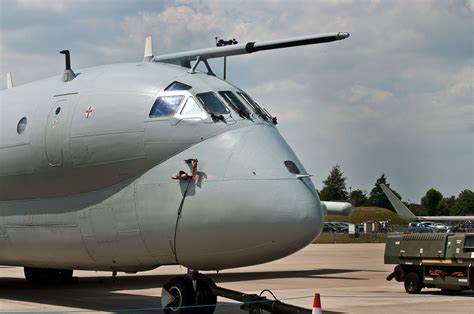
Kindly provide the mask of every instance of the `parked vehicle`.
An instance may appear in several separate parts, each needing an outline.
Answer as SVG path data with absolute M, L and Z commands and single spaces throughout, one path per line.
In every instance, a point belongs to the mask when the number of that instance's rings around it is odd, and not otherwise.
M 334 232 L 338 232 L 337 226 L 336 228 L 332 223 L 326 222 L 325 222 L 323 226 L 323 232 L 329 232 L 333 233 Z
M 333 222 L 333 224 L 337 227 L 338 231 L 339 232 L 348 233 L 348 228 L 349 230 L 348 223 L 346 222 Z
M 438 288 L 444 290 L 474 290 L 474 235 L 466 233 L 451 234 L 447 233 L 442 234 L 438 233 L 428 234 L 413 233 L 403 235 L 389 236 L 386 243 L 384 260 L 386 264 L 396 264 L 393 272 L 387 276 L 387 280 L 395 279 L 396 281 L 403 282 L 407 293 L 416 294 L 420 292 L 422 288 Z
M 414 233 L 431 233 L 435 232 L 435 228 L 432 222 L 411 222 L 408 227 L 408 231 Z

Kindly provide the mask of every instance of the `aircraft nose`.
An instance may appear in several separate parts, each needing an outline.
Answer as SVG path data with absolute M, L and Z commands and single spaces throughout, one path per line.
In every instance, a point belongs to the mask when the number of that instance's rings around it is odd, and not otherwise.
M 248 130 L 233 141 L 235 144 L 226 161 L 227 166 L 222 179 L 203 182 L 203 189 L 215 197 L 209 200 L 196 193 L 193 201 L 193 209 L 189 209 L 180 226 L 178 237 L 178 255 L 180 263 L 194 269 L 221 269 L 262 263 L 286 256 L 306 246 L 321 232 L 324 218 L 322 207 L 316 192 L 309 178 L 301 178 L 306 172 L 294 153 L 275 128 L 263 127 Z M 200 220 L 206 221 L 201 226 L 191 222 Z

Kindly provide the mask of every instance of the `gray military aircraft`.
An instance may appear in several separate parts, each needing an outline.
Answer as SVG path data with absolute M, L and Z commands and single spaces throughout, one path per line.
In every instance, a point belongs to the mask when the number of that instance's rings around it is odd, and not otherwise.
M 74 269 L 131 272 L 147 271 L 163 265 L 182 265 L 191 270 L 187 275 L 172 279 L 163 289 L 162 302 L 169 312 L 184 313 L 182 306 L 216 303 L 216 296 L 208 279 L 197 272 L 204 270 L 219 270 L 263 263 L 287 256 L 311 243 L 321 232 L 326 213 L 350 215 L 351 204 L 320 201 L 308 173 L 276 128 L 276 119 L 241 89 L 215 76 L 206 60 L 273 49 L 330 42 L 347 38 L 349 33 L 332 33 L 258 43 L 251 43 L 157 56 L 153 56 L 151 38 L 146 39 L 144 61 L 72 70 L 69 51 L 64 51 L 66 66 L 63 74 L 20 86 L 14 86 L 9 72 L 7 76 L 7 89 L 0 91 L 1 120 L 0 131 L 0 265 L 22 266 L 29 281 L 70 279 Z M 213 313 L 213 306 L 199 308 L 200 313 Z M 197 71 L 198 64 L 205 65 L 206 71 Z

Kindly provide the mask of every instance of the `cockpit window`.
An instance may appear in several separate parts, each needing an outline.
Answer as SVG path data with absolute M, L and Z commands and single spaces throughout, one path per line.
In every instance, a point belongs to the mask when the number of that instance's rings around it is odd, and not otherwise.
M 188 90 L 192 89 L 192 86 L 188 85 L 178 81 L 173 81 L 169 86 L 165 88 L 165 91 L 173 91 Z
M 200 114 L 202 111 L 201 109 L 193 97 L 189 97 L 186 102 L 181 111 L 180 114 L 184 116 L 191 116 Z
M 235 94 L 230 91 L 220 91 L 219 94 L 225 99 L 229 106 L 231 106 L 240 116 L 248 118 L 250 117 L 250 113 L 246 106 L 239 99 Z
M 202 103 L 205 108 L 209 113 L 220 114 L 225 114 L 229 113 L 229 111 L 213 92 L 206 92 L 208 93 L 203 93 L 195 95 L 198 97 L 198 98 Z
M 150 111 L 149 116 L 150 118 L 159 117 L 170 116 L 175 114 L 185 97 L 181 95 L 175 95 L 173 96 L 161 96 L 157 98 Z
M 255 113 L 262 117 L 264 120 L 268 120 L 268 115 L 250 96 L 245 93 L 241 92 L 238 92 L 239 96 L 241 96 L 242 100 L 243 98 L 247 104 L 253 109 Z

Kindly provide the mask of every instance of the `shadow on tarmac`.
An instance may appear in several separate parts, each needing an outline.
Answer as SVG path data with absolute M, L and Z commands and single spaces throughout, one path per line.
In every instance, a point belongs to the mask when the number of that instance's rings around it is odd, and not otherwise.
M 80 277 L 78 283 L 64 284 L 59 283 L 49 284 L 32 284 L 21 278 L 0 278 L 0 298 L 13 301 L 40 304 L 68 308 L 82 309 L 86 311 L 97 311 L 137 313 L 145 312 L 137 309 L 155 309 L 161 307 L 161 298 L 157 295 L 144 295 L 142 290 L 159 288 L 175 275 L 169 274 L 165 275 L 150 275 L 118 276 L 114 282 L 111 277 Z M 304 278 L 309 279 L 314 278 L 337 279 L 363 280 L 367 278 L 351 278 L 331 275 L 356 272 L 361 270 L 345 269 L 318 269 L 316 270 L 302 270 L 242 273 L 234 272 L 207 275 L 213 279 L 217 284 L 225 286 L 225 283 L 240 281 L 248 281 L 293 278 Z M 215 313 L 245 313 L 236 306 L 219 306 Z M 329 314 L 342 312 L 323 311 Z M 48 308 L 48 312 L 54 311 Z M 19 309 L 24 312 L 25 308 Z M 81 312 L 73 310 L 72 312 Z M 27 305 L 26 310 L 30 307 Z M 120 292 L 127 291 L 127 293 Z

